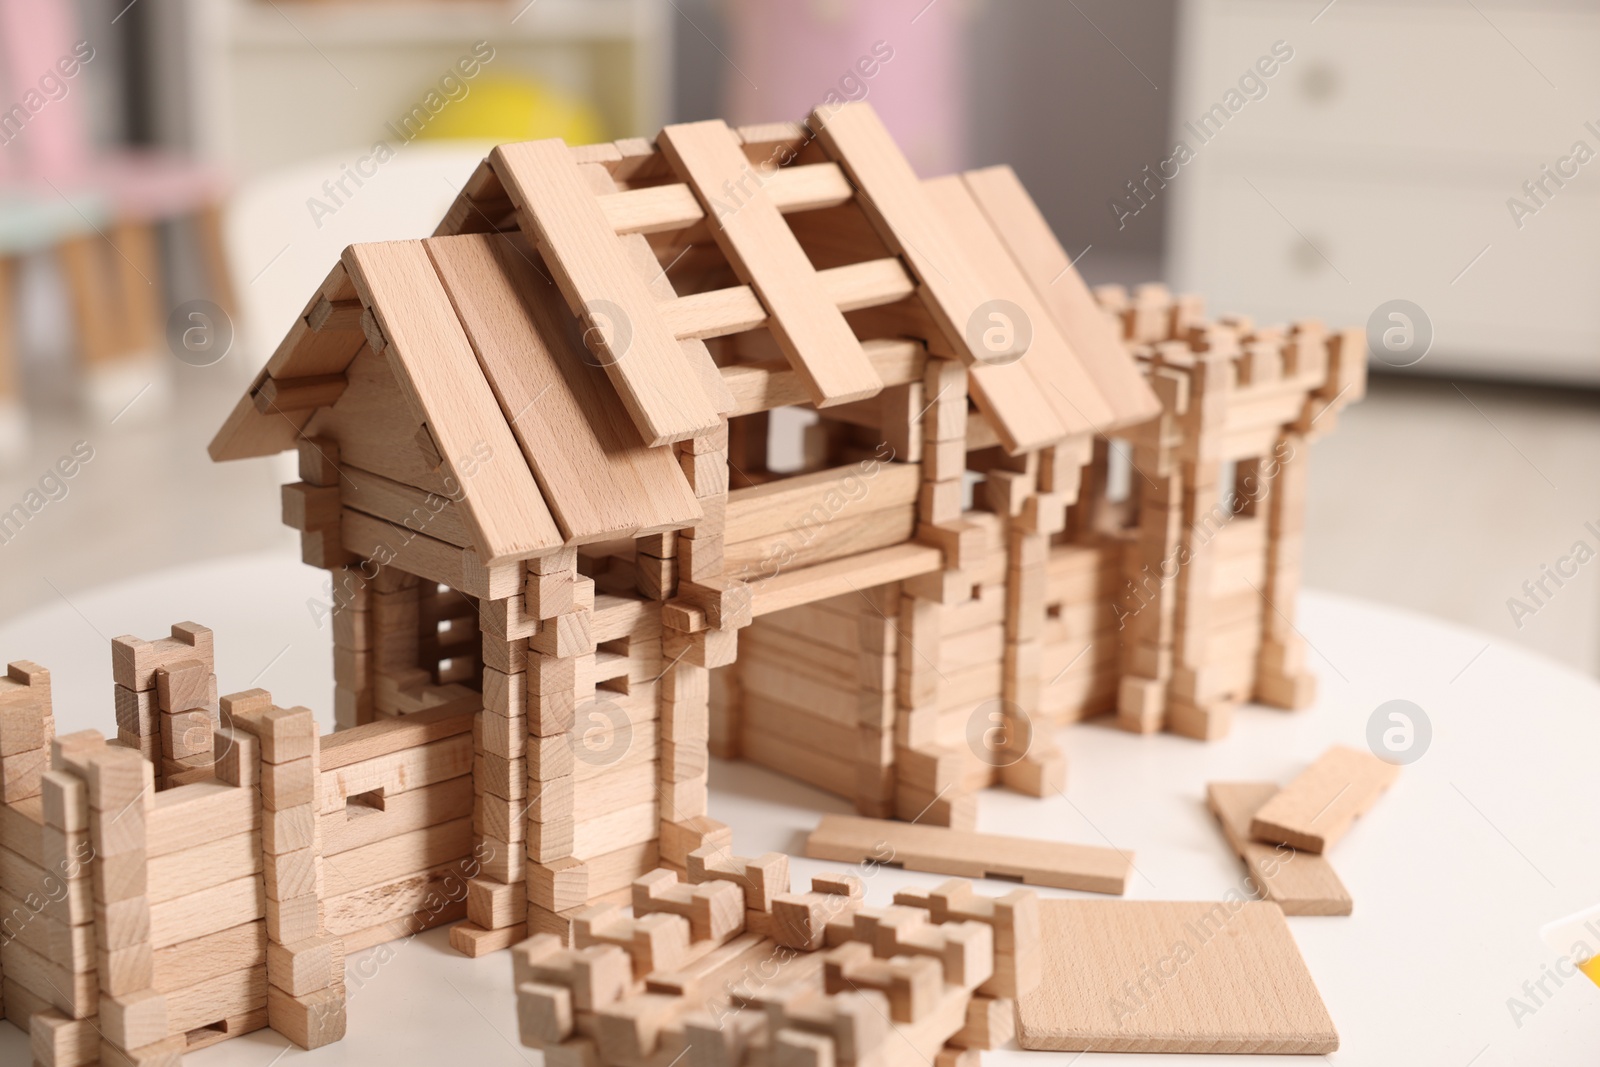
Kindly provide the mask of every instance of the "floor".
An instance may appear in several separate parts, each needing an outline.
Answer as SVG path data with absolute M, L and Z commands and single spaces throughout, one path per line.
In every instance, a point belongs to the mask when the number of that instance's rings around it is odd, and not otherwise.
M 1591 675 L 1600 675 L 1600 565 L 1586 566 L 1600 543 L 1600 393 L 1414 378 L 1376 377 L 1364 402 L 1347 409 L 1336 431 L 1313 446 L 1307 549 L 1306 584 L 1422 612 L 1519 643 Z M 0 617 L 10 618 L 35 606 L 131 575 L 199 559 L 278 546 L 287 554 L 297 551 L 296 539 L 279 521 L 279 484 L 293 478 L 291 460 L 211 464 L 204 447 L 243 388 L 244 369 L 231 358 L 212 368 L 193 368 L 169 359 L 173 402 L 162 414 L 151 390 L 114 422 L 78 415 L 60 402 L 37 414 L 34 453 L 0 474 L 0 515 L 17 503 L 42 504 L 20 530 L 0 526 Z M 69 480 L 51 474 L 76 446 L 82 461 Z M 4 649 L 0 661 L 25 652 Z

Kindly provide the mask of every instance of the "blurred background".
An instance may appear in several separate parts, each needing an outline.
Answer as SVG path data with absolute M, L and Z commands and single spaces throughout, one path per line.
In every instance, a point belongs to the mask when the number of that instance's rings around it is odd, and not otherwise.
M 721 116 L 737 122 L 798 118 L 828 98 L 871 100 L 924 176 L 998 162 L 1012 163 L 1091 283 L 1158 281 L 1205 296 L 1212 312 L 1375 326 L 1396 343 L 1374 351 L 1371 392 L 1313 452 L 1306 584 L 1442 617 L 1527 645 L 1591 675 L 1600 664 L 1600 452 L 1600 162 L 1600 10 L 1576 0 L 428 0 L 0 0 L 0 618 L 147 570 L 250 550 L 299 551 L 277 512 L 283 468 L 271 461 L 213 466 L 204 446 L 345 244 L 428 235 L 490 143 L 556 135 L 575 143 L 654 133 L 663 123 Z

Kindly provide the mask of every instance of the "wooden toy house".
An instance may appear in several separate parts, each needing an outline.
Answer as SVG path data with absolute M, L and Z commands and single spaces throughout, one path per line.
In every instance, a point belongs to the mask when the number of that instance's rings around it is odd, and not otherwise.
M 568 938 L 586 905 L 640 897 L 635 880 L 663 867 L 687 876 L 732 835 L 707 815 L 708 755 L 744 756 L 851 799 L 861 812 L 949 825 L 971 823 L 974 791 L 997 781 L 1039 796 L 1062 786 L 1065 762 L 1041 726 L 1113 711 L 1124 726 L 1216 737 L 1236 702 L 1304 703 L 1310 686 L 1292 630 L 1306 439 L 1361 390 L 1359 337 L 1201 321 L 1197 304 L 1153 290 L 1091 294 L 1009 168 L 918 180 L 866 104 L 846 104 L 799 123 L 730 129 L 718 121 L 669 127 L 657 138 L 574 148 L 554 140 L 501 146 L 479 167 L 432 238 L 349 247 L 211 444 L 217 461 L 298 451 L 300 480 L 282 490 L 306 562 L 329 570 L 336 732 L 320 737 L 309 710 L 278 708 L 259 690 L 217 699 L 207 629 L 184 623 L 163 640 L 115 642 L 117 737 L 54 735 L 43 669 L 18 663 L 0 694 L 0 895 L 7 907 L 64 861 L 66 897 L 0 948 L 6 1012 L 31 1019 L 37 1057 L 48 1063 L 167 1062 L 183 1050 L 269 1025 L 309 1048 L 343 1034 L 343 954 L 450 922 L 455 947 L 478 955 L 544 932 Z M 1266 487 L 1201 536 L 1226 481 Z M 975 982 L 946 977 L 951 1004 L 969 1002 Z M 1118 494 L 1118 456 L 1131 454 L 1132 492 Z M 941 1014 L 932 1051 L 958 1028 Z

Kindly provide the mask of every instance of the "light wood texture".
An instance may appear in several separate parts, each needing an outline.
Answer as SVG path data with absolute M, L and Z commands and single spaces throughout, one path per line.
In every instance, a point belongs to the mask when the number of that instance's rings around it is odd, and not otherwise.
M 820 406 L 874 396 L 883 386 L 834 300 L 828 294 L 806 254 L 740 148 L 737 137 L 720 119 L 665 127 L 657 140 L 664 154 L 713 217 L 711 233 L 741 281 L 751 286 L 768 313 L 767 326 L 794 368 L 806 379 L 812 400 Z
M 705 434 L 721 424 L 716 411 L 694 381 L 693 373 L 672 332 L 667 328 L 646 285 L 629 266 L 615 232 L 560 139 L 499 146 L 491 157 L 492 166 L 514 201 L 523 232 L 536 241 L 572 313 L 581 319 L 603 355 L 606 371 L 647 445 L 653 447 Z
M 558 292 L 530 260 L 536 253 L 519 249 L 512 239 L 496 235 L 470 235 L 425 241 L 488 379 L 567 541 L 578 544 L 629 536 L 644 528 L 681 525 L 700 517 L 700 508 L 669 450 L 646 448 L 614 389 L 577 336 L 575 325 Z
M 1192 1053 L 1325 1054 L 1338 1049 L 1338 1035 L 1278 906 L 1267 902 L 1178 902 L 1051 900 L 1041 902 L 1043 980 L 1038 989 L 1018 1000 L 1018 1041 L 1024 1049 L 1060 1051 Z
M 1032 338 L 1013 366 L 1021 366 L 1036 384 L 1040 395 L 1054 410 L 1068 434 L 1104 431 L 1114 415 L 1098 386 L 1060 332 L 1052 316 L 1015 263 L 959 175 L 924 182 L 924 187 L 941 214 L 963 256 L 985 283 L 989 292 L 1017 306 Z M 980 363 L 973 366 L 974 395 L 982 402 L 993 403 L 997 375 L 994 367 Z
M 971 877 L 998 876 L 1021 880 L 1027 884 L 1114 894 L 1124 894 L 1131 872 L 1132 854 L 1111 849 L 839 815 L 826 815 L 807 839 L 806 856 L 857 863 L 870 857 L 882 860 L 881 847 L 885 843 L 895 851 L 892 862 L 907 869 Z
M 964 335 L 973 314 L 990 296 L 966 262 L 922 188 L 921 183 L 870 105 L 852 102 L 825 114 L 818 110 L 811 118 L 821 143 L 844 170 L 857 191 L 857 200 L 889 248 L 903 256 L 919 283 L 923 300 L 950 340 L 969 361 L 977 360 L 982 353 L 970 351 Z
M 937 548 L 909 543 L 871 551 L 856 556 L 786 571 L 751 583 L 751 612 L 757 616 L 938 571 L 943 567 L 943 553 Z
M 722 368 L 721 377 L 733 396 L 736 406 L 730 414 L 737 416 L 808 402 L 809 394 L 799 373 L 781 363 L 741 364 Z M 921 380 L 927 356 L 925 347 L 915 340 L 875 339 L 862 342 L 862 347 L 886 387 Z
M 1002 165 L 966 172 L 961 178 L 1037 295 L 1053 314 L 1058 326 L 1111 408 L 1111 414 L 1101 432 L 1147 421 L 1160 413 L 1160 404 L 1107 316 L 1102 312 L 1079 272 L 1010 166 Z
M 1256 812 L 1250 823 L 1251 836 L 1265 841 L 1279 842 L 1304 851 L 1318 854 L 1343 837 L 1357 817 L 1367 812 L 1398 775 L 1399 768 L 1367 752 L 1335 745 Z
M 1280 845 L 1274 845 L 1252 840 L 1249 835 L 1252 817 L 1280 789 L 1274 782 L 1214 782 L 1207 785 L 1207 803 L 1220 822 L 1226 840 L 1244 862 L 1262 898 L 1277 903 L 1287 915 L 1351 915 L 1353 900 L 1326 858 Z
M 724 537 L 729 544 L 758 538 L 786 530 L 915 503 L 921 477 L 918 465 L 903 463 L 850 464 L 850 465 L 777 480 L 761 485 L 735 490 L 729 493 Z
M 561 544 L 561 536 L 489 386 L 422 242 L 392 242 L 353 246 L 345 254 L 345 263 L 364 302 L 372 309 L 389 344 L 384 354 L 416 416 L 426 423 L 443 461 L 459 488 L 464 516 L 486 563 L 505 562 L 545 552 Z

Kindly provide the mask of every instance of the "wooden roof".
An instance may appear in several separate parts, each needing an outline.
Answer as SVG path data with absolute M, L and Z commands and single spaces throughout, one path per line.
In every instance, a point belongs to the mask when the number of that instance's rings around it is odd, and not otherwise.
M 500 146 L 479 168 L 431 239 L 352 246 L 324 283 L 210 446 L 215 460 L 270 454 L 359 415 L 382 448 L 351 442 L 379 474 L 449 495 L 478 555 L 488 564 L 694 522 L 700 510 L 669 444 L 715 431 L 725 416 L 761 408 L 749 391 L 758 367 L 764 398 L 793 394 L 822 408 L 873 397 L 906 360 L 908 346 L 967 362 L 976 405 L 1007 449 L 1022 452 L 1086 432 L 1107 433 L 1157 415 L 1160 405 L 1034 205 L 1007 167 L 921 182 L 866 104 L 850 104 L 798 123 L 730 129 L 718 121 L 667 127 L 654 144 L 640 139 L 576 148 L 551 140 Z M 1023 319 L 1026 350 L 986 352 L 983 337 L 996 311 Z M 378 462 L 411 439 L 429 461 L 400 472 Z M 371 373 L 385 363 L 399 388 L 385 415 Z

